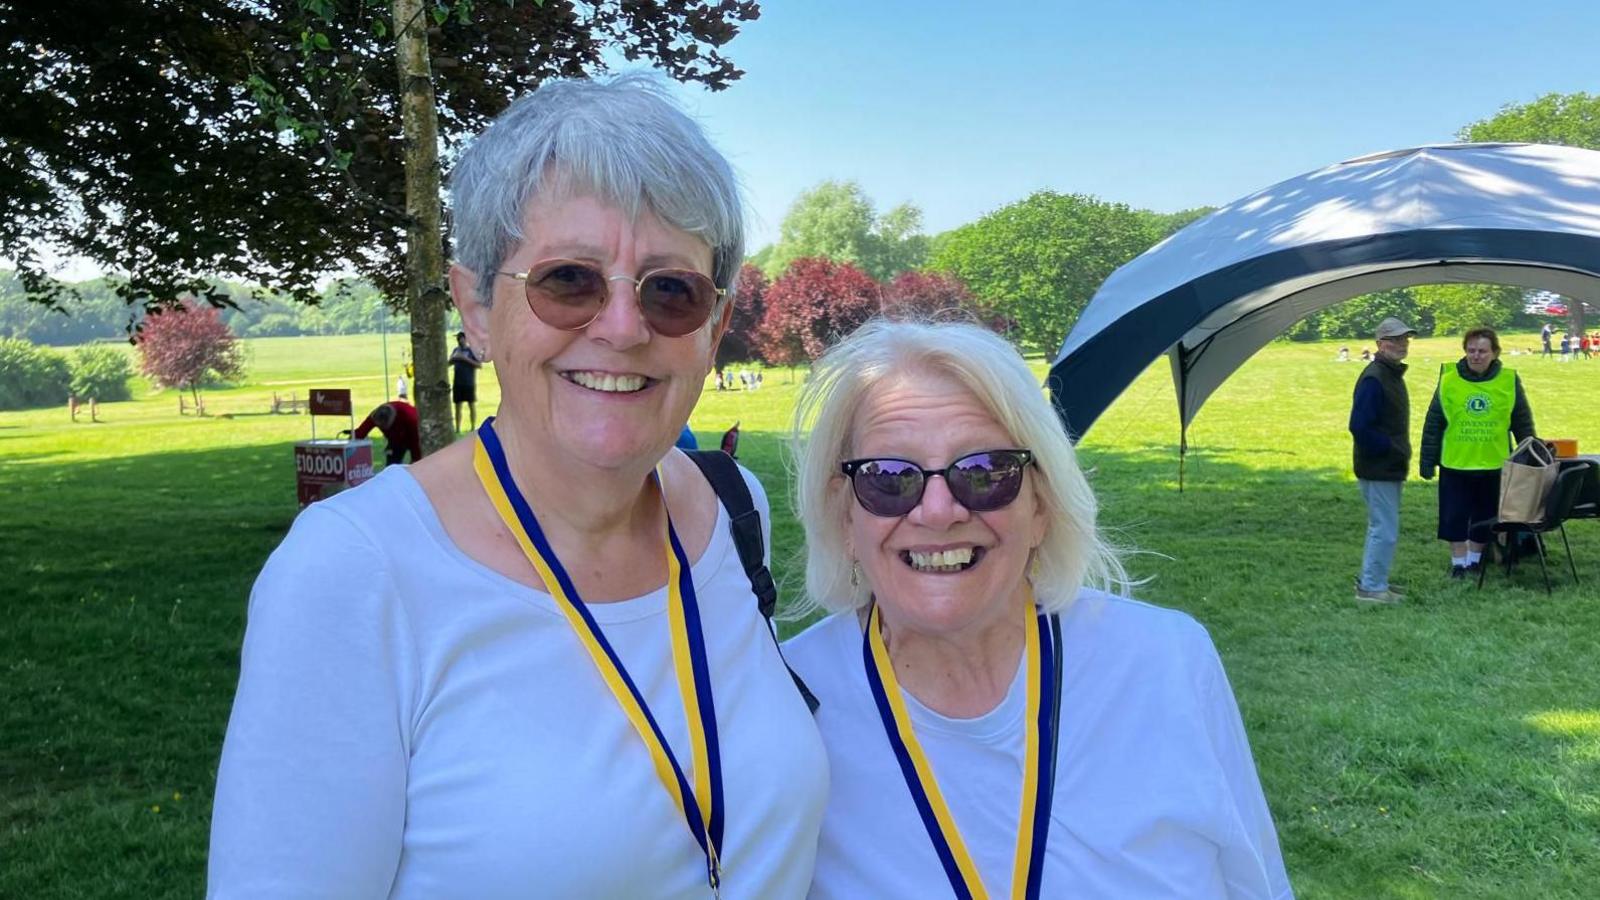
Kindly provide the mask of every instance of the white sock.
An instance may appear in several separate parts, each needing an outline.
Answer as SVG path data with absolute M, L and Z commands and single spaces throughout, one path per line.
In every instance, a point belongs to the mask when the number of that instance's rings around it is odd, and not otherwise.
M 1452 566 L 1464 568 L 1469 565 L 1469 560 L 1467 556 L 1452 556 Z
M 1467 560 L 1467 565 L 1477 564 L 1481 559 L 1481 551 L 1469 551 L 1466 558 Z

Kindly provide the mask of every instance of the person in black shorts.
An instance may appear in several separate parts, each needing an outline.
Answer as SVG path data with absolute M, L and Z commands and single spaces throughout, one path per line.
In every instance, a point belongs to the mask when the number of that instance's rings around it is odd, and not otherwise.
M 461 430 L 461 415 L 463 403 L 468 407 L 471 429 L 476 429 L 476 379 L 477 371 L 482 365 L 482 361 L 468 344 L 464 332 L 458 332 L 456 336 L 457 346 L 452 352 L 449 361 L 453 369 L 453 386 L 452 395 L 455 413 L 455 429 L 458 434 Z
M 1441 366 L 1439 382 L 1426 414 L 1420 457 L 1420 474 L 1424 480 L 1440 476 L 1438 538 L 1449 545 L 1451 554 L 1450 578 L 1462 578 L 1476 574 L 1483 563 L 1482 553 L 1494 536 L 1484 524 L 1498 512 L 1501 466 L 1516 443 L 1536 433 L 1530 405 L 1517 373 L 1500 363 L 1501 346 L 1494 329 L 1482 327 L 1469 330 L 1463 340 L 1464 356 L 1456 363 Z

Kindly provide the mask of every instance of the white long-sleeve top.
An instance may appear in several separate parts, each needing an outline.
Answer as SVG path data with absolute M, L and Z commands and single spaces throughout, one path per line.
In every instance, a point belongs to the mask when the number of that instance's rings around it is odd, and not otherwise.
M 1056 778 L 1040 896 L 1114 900 L 1133 898 L 1276 900 L 1293 896 L 1238 709 L 1207 631 L 1186 614 L 1087 590 L 1061 615 L 1064 651 Z M 790 663 L 822 702 L 817 717 L 830 758 L 832 787 L 817 858 L 812 898 L 917 898 L 950 896 L 951 888 L 896 761 L 864 674 L 861 626 L 853 613 L 832 616 L 784 645 Z M 1008 693 L 994 710 L 969 720 L 945 717 L 903 692 L 913 726 L 967 847 L 991 896 L 1010 896 L 1024 757 L 1027 679 L 1021 662 Z
M 208 894 L 220 898 L 556 898 L 709 897 L 703 854 L 652 767 L 647 751 L 549 595 L 515 582 L 467 557 L 446 535 L 423 489 L 402 467 L 390 467 L 370 483 L 306 509 L 261 573 L 251 596 L 240 683 L 222 755 L 213 818 Z M 798 695 L 762 619 L 721 510 L 710 543 L 692 569 L 703 621 L 721 748 L 725 795 L 724 898 L 802 897 L 809 884 L 827 784 L 826 758 L 810 713 Z M 643 597 L 589 607 L 648 703 L 691 782 L 688 731 L 673 672 L 664 587 Z M 765 524 L 770 515 L 761 486 L 745 472 Z

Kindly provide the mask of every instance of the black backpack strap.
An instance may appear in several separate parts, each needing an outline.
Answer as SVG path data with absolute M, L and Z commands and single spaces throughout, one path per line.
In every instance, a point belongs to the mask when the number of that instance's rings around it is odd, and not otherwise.
M 765 551 L 760 513 L 754 506 L 753 498 L 736 462 L 721 450 L 690 450 L 684 452 L 700 469 L 730 515 L 730 529 L 742 564 L 758 602 L 759 612 L 769 625 L 776 610 L 777 587 L 765 562 Z M 820 703 L 800 677 L 785 663 L 800 693 L 814 714 Z M 769 631 L 777 645 L 776 631 L 769 626 Z

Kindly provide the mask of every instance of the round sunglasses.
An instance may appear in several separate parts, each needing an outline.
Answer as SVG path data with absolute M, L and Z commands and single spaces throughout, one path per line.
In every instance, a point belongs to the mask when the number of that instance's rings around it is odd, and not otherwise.
M 1023 449 L 999 449 L 972 453 L 958 458 L 942 469 L 930 470 L 904 459 L 888 457 L 855 459 L 842 462 L 840 471 L 850 479 L 855 498 L 868 513 L 882 517 L 898 517 L 910 513 L 921 501 L 928 479 L 935 476 L 943 477 L 951 494 L 961 505 L 974 512 L 992 511 L 1004 507 L 1015 500 L 1021 488 L 1024 469 L 1035 460 L 1031 451 Z
M 610 297 L 610 281 L 627 281 L 635 285 L 642 315 L 651 330 L 665 337 L 680 337 L 695 332 L 708 320 L 717 300 L 727 293 L 705 275 L 691 269 L 665 268 L 651 270 L 636 279 L 622 275 L 606 276 L 597 264 L 571 259 L 551 259 L 535 263 L 527 272 L 501 272 L 497 274 L 522 280 L 530 310 L 544 323 L 560 330 L 575 331 L 586 327 L 598 317 Z

